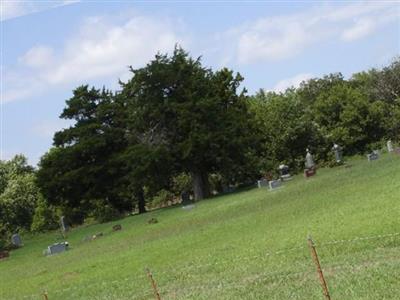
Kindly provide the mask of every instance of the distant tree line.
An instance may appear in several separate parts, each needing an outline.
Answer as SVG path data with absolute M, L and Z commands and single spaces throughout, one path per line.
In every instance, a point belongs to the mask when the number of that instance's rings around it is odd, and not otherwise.
M 26 159 L 23 155 L 17 155 L 9 161 L 0 161 L 0 250 L 9 246 L 12 234 L 21 231 L 42 231 L 56 228 L 57 224 L 56 215 L 56 208 L 48 205 L 48 203 L 41 193 L 36 181 L 36 173 L 33 167 L 29 166 Z
M 380 70 L 374 69 L 364 72 L 354 74 L 349 80 L 345 80 L 341 73 L 332 74 L 302 82 L 298 89 L 290 88 L 283 93 L 265 92 L 261 90 L 249 98 L 250 110 L 258 127 L 262 129 L 262 153 L 261 170 L 272 170 L 280 163 L 287 163 L 292 169 L 299 170 L 304 166 L 304 157 L 305 149 L 309 148 L 316 156 L 319 163 L 323 165 L 332 161 L 332 147 L 335 142 L 342 146 L 346 155 L 361 154 L 381 146 L 383 140 L 399 140 L 400 134 L 400 59 L 395 59 L 390 65 Z
M 311 79 L 302 83 L 299 88 L 290 88 L 280 93 L 260 91 L 250 97 L 242 86 L 243 77 L 225 68 L 215 71 L 202 66 L 200 58 L 194 59 L 178 46 L 171 56 L 159 54 L 143 68 L 131 69 L 132 77 L 126 83 L 120 82 L 121 89 L 116 92 L 84 85 L 75 89 L 60 117 L 74 121 L 73 125 L 54 134 L 54 146 L 41 158 L 37 171 L 28 166 L 23 156 L 17 156 L 13 160 L 0 163 L 0 231 L 5 240 L 17 229 L 38 231 L 56 228 L 59 215 L 65 215 L 70 222 L 78 224 L 89 218 L 106 221 L 134 211 L 144 213 L 147 207 L 179 197 L 182 192 L 190 193 L 196 201 L 231 188 L 250 185 L 267 172 L 275 172 L 280 163 L 288 164 L 295 173 L 304 167 L 305 148 L 310 148 L 320 165 L 330 164 L 333 143 L 341 144 L 346 155 L 362 154 L 380 145 L 385 139 L 400 140 L 400 60 L 395 58 L 389 66 L 354 74 L 348 81 L 339 73 Z

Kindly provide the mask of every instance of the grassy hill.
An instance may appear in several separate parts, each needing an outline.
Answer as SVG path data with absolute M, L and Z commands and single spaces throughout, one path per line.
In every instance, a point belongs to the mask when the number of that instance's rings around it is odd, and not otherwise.
M 0 262 L 0 299 L 43 299 L 42 292 L 48 290 L 48 299 L 155 299 L 144 270 L 147 266 L 152 271 L 163 299 L 324 299 L 306 241 L 309 233 L 315 241 L 332 299 L 398 299 L 400 282 L 400 235 L 394 234 L 400 232 L 400 156 L 384 155 L 380 160 L 368 163 L 364 157 L 351 160 L 348 168 L 321 169 L 315 177 L 305 179 L 299 175 L 279 190 L 271 192 L 265 189 L 254 189 L 218 197 L 197 203 L 195 208 L 187 211 L 179 207 L 164 209 L 110 223 L 77 228 L 70 232 L 67 239 L 72 247 L 68 252 L 48 257 L 41 255 L 47 245 L 61 240 L 59 234 L 54 232 L 32 237 L 23 235 L 24 247 L 12 252 L 10 258 Z M 104 232 L 104 237 L 84 243 L 84 236 Z M 122 224 L 122 231 L 112 232 L 113 224 Z M 157 218 L 158 224 L 147 224 L 150 218 Z

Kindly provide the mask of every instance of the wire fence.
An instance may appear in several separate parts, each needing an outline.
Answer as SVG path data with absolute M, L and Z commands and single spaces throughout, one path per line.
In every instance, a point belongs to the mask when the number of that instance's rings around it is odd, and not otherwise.
M 44 284 L 42 289 L 33 294 L 16 297 L 11 299 L 166 299 L 229 299 L 233 295 L 238 299 L 250 299 L 268 295 L 267 299 L 283 299 L 287 298 L 302 299 L 302 297 L 296 297 L 296 289 L 302 289 L 302 293 L 308 295 L 310 299 L 328 299 L 319 284 L 316 269 L 310 253 L 310 248 L 305 241 L 303 245 L 271 251 L 261 251 L 256 254 L 244 256 L 225 256 L 225 258 L 206 262 L 200 258 L 178 267 L 173 264 L 159 268 L 151 265 L 151 273 L 144 269 L 132 271 L 132 275 L 117 279 L 91 282 L 83 282 L 60 289 L 52 290 Z M 363 289 L 369 282 L 363 283 L 356 279 L 358 275 L 364 278 L 373 275 L 378 277 L 366 279 L 373 281 L 385 276 L 387 270 L 396 266 L 395 270 L 399 270 L 400 262 L 400 232 L 367 236 L 361 236 L 348 239 L 326 241 L 314 244 L 322 265 L 321 270 L 327 281 L 327 287 L 334 299 L 343 299 L 344 295 L 363 293 Z M 400 286 L 400 271 L 393 271 L 393 280 Z M 361 249 L 369 248 L 369 251 L 357 251 Z M 385 268 L 385 273 L 379 270 Z M 363 243 L 368 243 L 368 247 Z

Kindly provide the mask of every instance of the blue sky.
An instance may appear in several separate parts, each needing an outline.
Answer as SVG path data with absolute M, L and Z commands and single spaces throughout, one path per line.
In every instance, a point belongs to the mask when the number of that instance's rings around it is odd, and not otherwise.
M 25 154 L 31 164 L 36 164 L 42 155 L 51 147 L 53 133 L 70 124 L 58 118 L 67 100 L 72 94 L 72 89 L 82 84 L 118 89 L 117 80 L 129 78 L 128 66 L 141 67 L 152 58 L 157 51 L 170 52 L 177 42 L 194 56 L 202 55 L 204 64 L 215 69 L 225 66 L 241 73 L 245 79 L 244 84 L 250 94 L 260 89 L 281 91 L 290 86 L 296 86 L 303 80 L 334 72 L 341 72 L 347 77 L 356 72 L 388 64 L 395 56 L 400 54 L 400 3 L 396 1 L 370 1 L 366 2 L 336 1 L 113 1 L 15 1 L 2 0 L 1 5 L 1 109 L 1 159 L 8 159 L 19 153 Z

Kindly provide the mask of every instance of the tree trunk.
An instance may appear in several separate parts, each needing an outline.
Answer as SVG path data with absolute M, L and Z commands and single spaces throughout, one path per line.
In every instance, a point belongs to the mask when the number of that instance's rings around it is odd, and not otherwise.
M 200 200 L 209 196 L 209 187 L 208 174 L 197 170 L 197 171 L 192 172 L 193 186 L 194 196 L 195 200 Z
M 210 187 L 209 178 L 208 174 L 204 172 L 205 173 L 202 173 L 203 188 L 204 194 L 204 198 L 206 198 L 210 197 L 211 191 Z
M 137 193 L 138 204 L 139 214 L 145 213 L 146 211 L 145 202 L 144 193 L 142 188 L 140 188 Z

